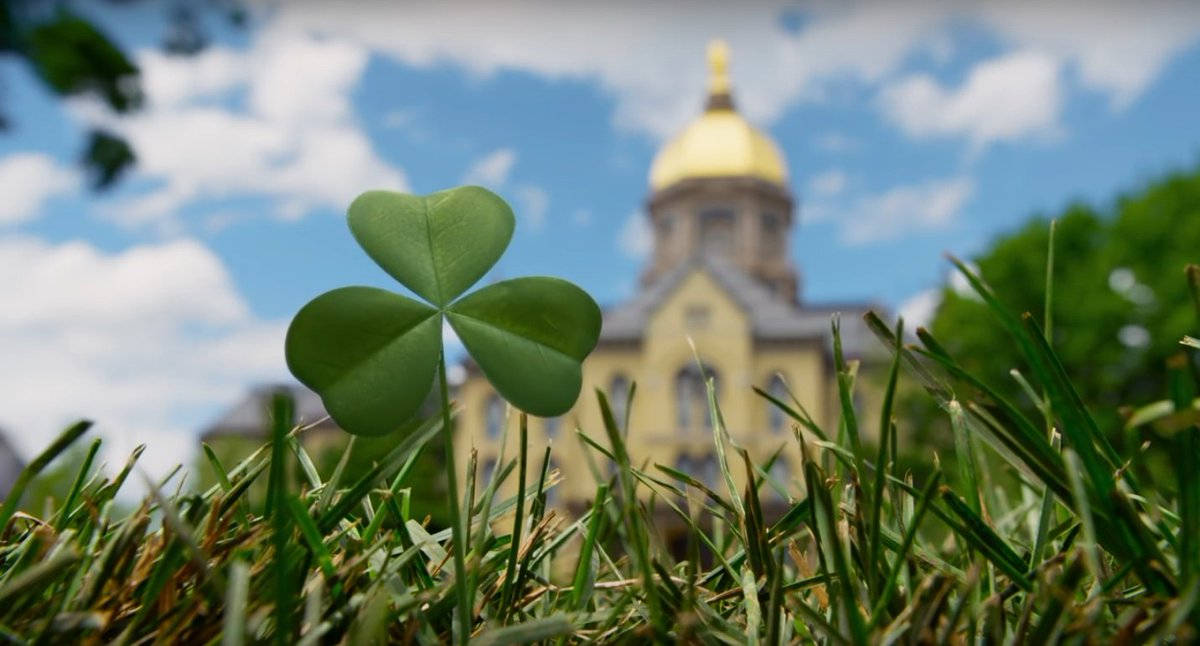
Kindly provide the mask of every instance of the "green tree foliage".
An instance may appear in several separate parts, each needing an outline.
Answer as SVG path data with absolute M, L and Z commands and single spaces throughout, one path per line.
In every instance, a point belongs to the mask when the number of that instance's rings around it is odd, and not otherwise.
M 97 97 L 108 108 L 118 115 L 128 114 L 140 108 L 143 102 L 139 70 L 130 56 L 89 18 L 73 11 L 64 3 L 51 3 L 32 0 L 0 0 L 0 56 L 14 57 L 26 63 L 34 74 L 50 92 L 63 99 L 84 95 Z M 93 128 L 87 134 L 80 161 L 90 177 L 93 188 L 102 189 L 112 186 L 136 161 L 136 153 L 124 138 L 104 128 Z M 194 55 L 208 43 L 192 3 L 175 3 L 168 13 L 166 34 L 161 44 L 164 51 L 177 55 Z M 244 11 L 237 0 L 207 0 L 202 4 L 227 15 L 231 24 L 240 25 L 246 21 Z M 8 128 L 14 120 L 0 112 L 0 130 Z M 125 0 L 109 0 L 115 4 Z
M 1193 314 L 1183 272 L 1186 264 L 1200 260 L 1200 171 L 1200 167 L 1155 180 L 1141 190 L 1118 198 L 1108 212 L 1077 202 L 1057 215 L 1035 217 L 1015 232 L 1002 236 L 973 261 L 1006 306 L 1016 313 L 1029 312 L 1042 321 L 1045 298 L 1045 275 L 1050 219 L 1056 220 L 1053 296 L 1053 346 L 1104 430 L 1115 439 L 1122 405 L 1138 405 L 1162 398 L 1167 379 L 1166 358 L 1179 352 L 1179 339 L 1192 332 Z M 945 340 L 946 349 L 968 369 L 1017 403 L 1027 407 L 1029 401 L 1008 371 L 1014 367 L 1029 375 L 1027 367 L 998 324 L 985 324 L 987 306 L 968 290 L 948 285 L 930 327 L 935 337 Z
M 88 20 L 62 7 L 50 13 L 32 3 L 6 1 L 0 3 L 0 53 L 16 57 L 26 62 L 48 90 L 63 98 L 81 95 L 94 95 L 117 114 L 132 112 L 142 104 L 142 97 L 138 68 L 118 45 Z M 94 188 L 106 188 L 136 161 L 132 149 L 122 138 L 104 129 L 93 129 L 88 135 L 81 161 L 91 176 Z M 0 119 L 6 128 L 10 123 L 6 116 Z

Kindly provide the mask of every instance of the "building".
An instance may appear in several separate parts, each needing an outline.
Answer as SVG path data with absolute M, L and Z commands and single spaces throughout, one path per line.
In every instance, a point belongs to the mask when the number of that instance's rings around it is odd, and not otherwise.
M 295 419 L 300 423 L 312 426 L 307 430 L 307 435 L 326 435 L 339 436 L 342 430 L 328 415 L 318 395 L 303 385 L 282 383 L 260 385 L 251 389 L 246 396 L 223 414 L 201 432 L 202 441 L 211 443 L 231 439 L 250 441 L 255 448 L 270 440 L 271 421 L 270 414 L 272 399 L 278 394 L 290 396 L 293 401 Z
M 0 428 L 0 498 L 6 497 L 15 483 L 21 472 L 25 467 L 25 463 L 9 440 L 7 432 Z
M 559 418 L 529 420 L 531 454 L 539 457 L 543 446 L 552 444 L 552 459 L 564 478 L 555 497 L 571 507 L 585 505 L 595 491 L 594 477 L 606 475 L 605 459 L 574 436 L 577 429 L 607 446 L 594 388 L 609 392 L 618 420 L 628 415 L 627 443 L 634 464 L 665 464 L 716 484 L 717 469 L 704 379 L 713 379 L 724 422 L 733 439 L 761 463 L 783 448 L 772 469 L 773 479 L 794 492 L 801 458 L 786 417 L 751 390 L 754 385 L 785 398 L 788 388 L 817 421 L 836 429 L 837 395 L 832 356 L 831 317 L 840 311 L 845 354 L 860 357 L 875 345 L 860 317 L 869 305 L 811 306 L 800 297 L 800 277 L 788 251 L 799 218 L 784 155 L 770 137 L 746 121 L 736 108 L 727 73 L 727 48 L 719 41 L 709 46 L 710 86 L 702 114 L 659 150 L 650 169 L 646 210 L 654 236 L 653 251 L 642 275 L 639 292 L 630 300 L 605 310 L 599 344 L 583 366 L 583 391 L 573 410 Z M 463 465 L 474 448 L 485 477 L 496 467 L 505 424 L 510 428 L 506 457 L 516 456 L 515 418 L 479 371 L 468 364 L 468 377 L 457 393 L 461 412 L 458 465 Z M 625 396 L 636 381 L 636 397 L 631 407 Z

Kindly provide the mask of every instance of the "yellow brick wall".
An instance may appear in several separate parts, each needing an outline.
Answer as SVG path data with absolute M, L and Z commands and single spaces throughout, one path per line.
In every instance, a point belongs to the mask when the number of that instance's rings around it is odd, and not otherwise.
M 748 317 L 718 283 L 701 268 L 683 279 L 651 317 L 640 346 L 599 346 L 584 363 L 583 390 L 574 409 L 562 417 L 556 437 L 547 437 L 546 419 L 529 419 L 530 460 L 529 477 L 535 479 L 544 448 L 551 443 L 553 462 L 565 477 L 555 500 L 560 503 L 586 503 L 595 492 L 595 483 L 585 452 L 601 470 L 608 468 L 607 459 L 575 438 L 577 428 L 603 446 L 608 446 L 594 389 L 607 390 L 617 374 L 638 383 L 631 413 L 627 442 L 634 465 L 660 463 L 675 467 L 680 454 L 709 455 L 714 442 L 706 427 L 687 432 L 677 427 L 675 383 L 679 371 L 696 363 L 687 337 L 691 336 L 702 362 L 719 376 L 719 401 L 726 425 L 734 440 L 747 448 L 754 460 L 762 462 L 781 446 L 794 483 L 799 481 L 800 455 L 788 422 L 780 433 L 769 430 L 767 402 L 752 391 L 752 385 L 766 389 L 773 375 L 779 372 L 797 398 L 817 421 L 836 433 L 836 392 L 831 366 L 819 341 L 755 343 Z M 456 397 L 462 408 L 456 445 L 459 468 L 464 469 L 472 447 L 478 449 L 480 464 L 499 458 L 500 442 L 485 432 L 487 402 L 494 392 L 480 374 L 464 382 Z M 506 460 L 517 457 L 518 412 L 509 411 Z M 729 452 L 738 488 L 744 487 L 743 468 L 735 453 Z M 502 489 L 506 496 L 515 492 L 515 472 Z M 706 322 L 696 314 L 706 309 Z

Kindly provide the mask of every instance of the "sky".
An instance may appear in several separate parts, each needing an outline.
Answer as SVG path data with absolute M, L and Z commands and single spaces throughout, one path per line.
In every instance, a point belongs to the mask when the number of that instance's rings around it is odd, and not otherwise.
M 425 193 L 464 183 L 484 184 L 511 201 L 518 225 L 510 249 L 486 280 L 546 273 L 576 281 L 605 306 L 633 295 L 650 240 L 643 213 L 649 165 L 656 150 L 700 111 L 704 99 L 706 43 L 717 37 L 729 42 L 735 101 L 745 116 L 772 135 L 787 158 L 799 216 L 790 251 L 801 271 L 806 302 L 869 301 L 915 320 L 928 316 L 947 271 L 943 252 L 969 256 L 1035 214 L 1054 213 L 1076 199 L 1104 206 L 1155 177 L 1200 162 L 1200 3 L 708 3 L 488 2 L 375 4 L 362 2 L 253 4 L 248 25 L 239 29 L 216 15 L 201 15 L 212 43 L 197 56 L 169 56 L 160 47 L 166 21 L 164 3 L 73 3 L 137 58 L 147 99 L 144 110 L 118 118 L 87 97 L 63 102 L 50 97 L 20 62 L 0 56 L 1 103 L 13 126 L 0 136 L 0 331 L 0 423 L 27 457 L 76 416 L 94 418 L 114 464 L 138 443 L 150 444 L 143 461 L 157 472 L 193 458 L 197 433 L 256 383 L 287 379 L 281 344 L 289 319 L 309 298 L 350 283 L 397 288 L 355 245 L 345 225 L 344 209 L 359 192 L 382 188 Z M 138 166 L 112 191 L 92 193 L 76 164 L 85 131 L 98 124 L 124 134 L 138 154 Z

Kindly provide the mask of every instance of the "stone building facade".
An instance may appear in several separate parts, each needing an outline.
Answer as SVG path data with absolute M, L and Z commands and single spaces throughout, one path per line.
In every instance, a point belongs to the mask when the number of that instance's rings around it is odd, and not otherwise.
M 583 366 L 583 391 L 573 410 L 558 418 L 529 420 L 531 455 L 538 456 L 550 444 L 553 463 L 563 478 L 553 498 L 565 506 L 583 506 L 595 492 L 595 480 L 608 475 L 606 459 L 577 438 L 578 431 L 607 446 L 594 389 L 602 389 L 611 397 L 618 419 L 629 419 L 625 437 L 635 464 L 665 464 L 716 484 L 717 473 L 705 380 L 712 378 L 725 424 L 734 440 L 762 464 L 779 451 L 770 475 L 775 484 L 791 494 L 798 492 L 800 455 L 787 418 L 752 390 L 753 385 L 786 399 L 790 391 L 817 421 L 836 430 L 837 412 L 830 325 L 833 314 L 839 312 L 846 355 L 861 358 L 875 345 L 860 319 L 868 304 L 812 305 L 801 299 L 799 275 L 788 251 L 799 220 L 786 161 L 776 143 L 737 112 L 726 69 L 727 49 L 717 42 L 709 48 L 710 86 L 703 112 L 657 153 L 650 170 L 646 211 L 655 241 L 636 296 L 605 310 L 599 345 Z M 489 476 L 501 460 L 516 457 L 516 417 L 477 370 L 468 364 L 468 378 L 459 389 L 458 465 L 465 465 L 472 449 L 477 451 L 482 477 Z M 635 401 L 626 401 L 629 385 L 637 382 Z M 515 488 L 516 477 L 508 478 L 507 489 Z M 501 447 L 507 426 L 508 446 Z

